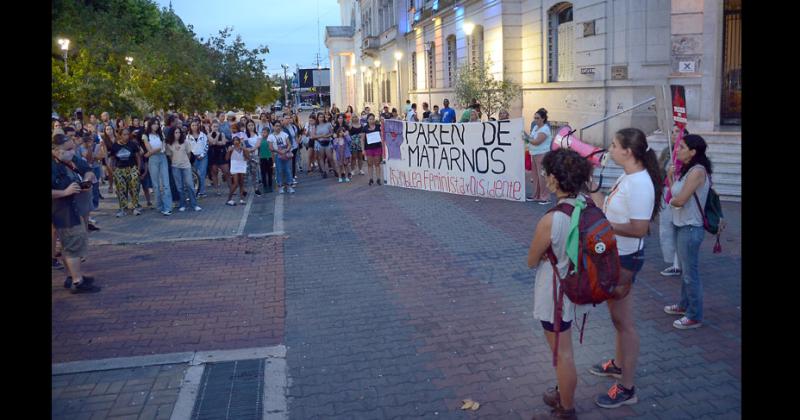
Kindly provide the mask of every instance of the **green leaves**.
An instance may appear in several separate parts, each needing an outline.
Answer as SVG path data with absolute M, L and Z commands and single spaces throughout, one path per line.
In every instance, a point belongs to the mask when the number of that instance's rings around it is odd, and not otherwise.
M 480 102 L 482 110 L 490 117 L 500 110 L 509 108 L 510 104 L 522 95 L 521 86 L 513 82 L 495 79 L 491 72 L 492 62 L 489 58 L 485 63 L 460 66 L 456 77 L 455 90 L 456 100 L 465 109 L 473 98 Z
M 171 10 L 161 9 L 151 0 L 118 0 L 90 1 L 52 0 L 53 35 L 71 39 L 68 59 L 69 73 L 64 73 L 63 54 L 54 38 L 52 54 L 52 97 L 54 109 L 61 115 L 69 115 L 78 107 L 83 107 L 85 115 L 107 111 L 113 114 L 148 113 L 158 109 L 174 108 L 188 111 L 240 107 L 254 108 L 257 100 L 267 98 L 274 92 L 268 79 L 262 55 L 270 52 L 264 45 L 248 50 L 239 35 L 231 41 L 232 28 L 224 28 L 218 35 L 202 43 L 196 38 L 191 26 L 187 27 Z M 125 57 L 133 57 L 129 65 Z

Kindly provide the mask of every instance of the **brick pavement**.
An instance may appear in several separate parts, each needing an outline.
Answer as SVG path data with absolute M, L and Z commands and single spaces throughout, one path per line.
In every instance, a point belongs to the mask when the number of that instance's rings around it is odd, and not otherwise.
M 167 365 L 60 375 L 52 376 L 52 417 L 65 420 L 119 418 L 160 419 L 170 419 L 187 366 L 186 364 Z
M 296 418 L 387 418 L 412 416 L 522 418 L 543 407 L 540 394 L 555 382 L 550 353 L 539 325 L 531 318 L 533 273 L 524 263 L 535 224 L 546 209 L 539 206 L 434 193 L 365 185 L 365 177 L 357 177 L 351 186 L 313 179 L 287 203 L 286 229 L 290 237 L 285 243 L 287 259 L 287 355 L 291 378 L 290 415 Z M 605 306 L 592 310 L 583 345 L 576 345 L 576 361 L 579 371 L 577 405 L 582 418 L 640 417 L 645 418 L 728 418 L 740 416 L 741 280 L 740 242 L 725 242 L 723 254 L 713 255 L 709 238 L 701 249 L 701 275 L 705 282 L 706 327 L 696 331 L 676 331 L 661 308 L 679 295 L 679 280 L 658 275 L 663 266 L 656 234 L 646 239 L 647 261 L 634 290 L 642 351 L 637 384 L 641 403 L 614 410 L 598 409 L 590 400 L 596 393 L 605 392 L 612 382 L 586 373 L 587 367 L 613 354 L 613 329 Z M 738 204 L 725 204 L 732 226 L 725 237 L 733 239 L 738 228 Z M 458 409 L 463 398 L 471 398 L 483 404 L 477 413 L 463 413 Z M 324 220 L 314 217 L 320 210 L 325 214 Z
M 52 358 L 54 363 L 69 361 L 205 350 L 231 349 L 266 346 L 282 343 L 284 331 L 283 237 L 269 237 L 256 239 L 240 238 L 202 241 L 156 243 L 151 244 L 90 246 L 88 261 L 84 265 L 86 273 L 96 277 L 96 283 L 104 288 L 99 294 L 73 295 L 63 288 L 64 271 L 53 271 L 52 282 Z

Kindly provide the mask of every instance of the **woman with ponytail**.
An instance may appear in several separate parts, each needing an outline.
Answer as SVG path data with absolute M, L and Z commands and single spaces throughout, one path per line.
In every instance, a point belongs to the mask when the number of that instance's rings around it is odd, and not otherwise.
M 667 179 L 672 193 L 670 202 L 677 255 L 683 270 L 682 277 L 681 299 L 679 303 L 665 307 L 664 312 L 673 315 L 684 315 L 674 322 L 673 327 L 680 329 L 698 328 L 702 325 L 703 313 L 703 288 L 699 277 L 698 262 L 699 247 L 704 237 L 704 224 L 701 206 L 705 205 L 710 187 L 710 176 L 712 172 L 712 165 L 706 154 L 707 145 L 703 138 L 697 135 L 687 135 L 679 145 L 676 155 L 678 161 L 683 163 L 675 179 L 675 166 L 669 167 Z
M 629 292 L 644 262 L 644 238 L 648 233 L 650 221 L 657 216 L 660 206 L 656 199 L 661 196 L 663 185 L 656 154 L 648 145 L 645 134 L 637 128 L 625 128 L 616 133 L 609 150 L 610 157 L 624 169 L 624 174 L 619 177 L 607 196 L 597 193 L 591 195 L 595 202 L 603 204 L 603 210 L 615 233 L 620 261 L 620 276 L 617 296 L 607 301 L 609 310 L 616 332 L 616 354 L 614 358 L 594 366 L 588 370 L 594 375 L 613 377 L 619 380 L 607 393 L 596 396 L 595 403 L 604 408 L 614 408 L 638 402 L 634 387 L 634 376 L 639 353 L 639 340 L 633 317 L 633 297 Z

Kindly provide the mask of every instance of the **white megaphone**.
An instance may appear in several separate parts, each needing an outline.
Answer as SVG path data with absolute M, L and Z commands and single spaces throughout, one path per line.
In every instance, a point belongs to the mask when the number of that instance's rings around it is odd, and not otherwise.
M 608 157 L 608 152 L 604 149 L 585 143 L 572 134 L 576 131 L 568 125 L 561 128 L 553 140 L 551 146 L 551 150 L 556 150 L 560 148 L 569 148 L 586 158 L 596 167 L 605 167 Z

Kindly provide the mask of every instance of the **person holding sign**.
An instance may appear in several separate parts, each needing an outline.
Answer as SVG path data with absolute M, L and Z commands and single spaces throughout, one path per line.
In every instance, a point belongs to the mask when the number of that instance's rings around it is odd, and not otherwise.
M 239 204 L 245 204 L 244 195 L 244 176 L 247 172 L 247 162 L 250 158 L 249 151 L 243 147 L 243 140 L 235 135 L 233 138 L 233 145 L 229 147 L 226 157 L 230 162 L 231 186 L 226 204 L 230 206 L 237 205 L 233 199 L 234 193 L 238 187 L 240 197 Z
M 374 114 L 370 113 L 368 116 L 367 125 L 363 127 L 361 133 L 365 140 L 365 144 L 364 148 L 368 163 L 368 172 L 370 177 L 369 184 L 370 186 L 374 184 L 374 179 L 377 175 L 378 180 L 378 185 L 381 185 L 381 178 L 382 176 L 380 166 L 383 152 L 383 148 L 381 138 L 381 126 L 376 123 Z

